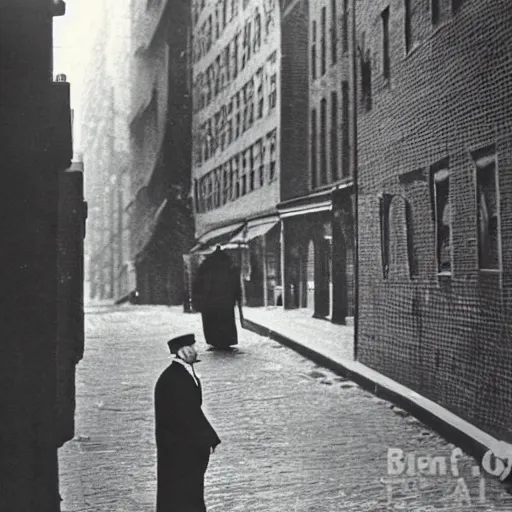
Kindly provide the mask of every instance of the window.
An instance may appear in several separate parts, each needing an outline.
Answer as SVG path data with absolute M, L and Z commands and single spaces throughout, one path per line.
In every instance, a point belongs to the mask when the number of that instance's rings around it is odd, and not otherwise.
M 269 170 L 269 181 L 272 182 L 276 178 L 277 150 L 277 131 L 273 130 L 270 134 L 267 135 L 267 139 L 269 139 L 270 167 Z
M 264 165 L 263 158 L 263 146 L 262 139 L 258 139 L 254 145 L 253 150 L 255 172 L 258 171 L 258 178 L 257 182 L 260 187 L 263 186 L 264 182 L 263 175 L 264 177 L 263 163 Z
M 270 82 L 269 103 L 269 110 L 273 110 L 276 106 L 277 88 L 277 73 L 274 73 L 270 78 Z
M 331 181 L 336 181 L 338 178 L 338 101 L 336 92 L 332 92 L 331 95 L 331 163 Z
M 233 108 L 233 100 L 231 99 L 228 103 L 226 109 L 227 109 L 226 116 L 227 114 L 226 125 L 227 125 L 226 132 L 226 145 L 228 146 L 232 143 L 233 139 L 233 122 L 232 118 Z
M 241 134 L 241 122 L 240 101 L 240 91 L 234 95 L 234 101 L 233 99 L 235 111 L 235 133 L 234 140 L 238 139 L 238 138 Z
M 327 8 L 323 7 L 321 17 L 321 51 L 321 77 L 326 73 L 326 9 Z
M 219 93 L 221 89 L 221 57 L 219 54 L 216 58 L 215 62 L 214 75 L 214 94 L 216 97 Z
M 218 2 L 217 3 L 215 7 L 215 21 L 216 35 L 216 39 L 220 38 L 221 26 L 221 17 L 220 6 Z
M 222 182 L 223 187 L 222 190 L 222 205 L 226 204 L 228 200 L 229 196 L 229 161 L 222 166 L 223 171 Z
M 212 145 L 213 149 L 213 154 L 214 154 L 219 150 L 221 141 L 221 124 L 222 122 L 221 113 L 219 110 L 214 116 L 214 124 L 213 141 Z
M 320 185 L 327 183 L 327 102 L 324 97 L 321 101 L 321 110 L 320 115 L 321 119 L 320 124 Z
M 244 69 L 251 57 L 251 22 L 247 21 L 244 28 L 243 48 L 242 61 L 241 69 Z
M 213 96 L 214 86 L 213 88 L 214 80 L 214 70 L 212 65 L 210 65 L 207 69 L 207 90 L 206 105 L 208 105 L 211 103 Z
M 311 166 L 311 186 L 313 189 L 317 187 L 317 176 L 318 172 L 317 167 L 317 113 L 316 109 L 312 109 L 311 114 L 311 138 L 310 142 Z
M 275 17 L 274 12 L 276 5 L 276 0 L 269 0 L 265 2 L 265 17 L 266 17 L 265 21 L 266 35 L 270 35 L 270 34 L 273 29 L 275 25 Z
M 263 69 L 262 67 L 258 69 L 256 75 L 257 97 L 257 111 L 256 115 L 257 119 L 262 118 L 264 113 L 264 105 L 263 76 Z
M 405 45 L 407 54 L 410 50 L 412 45 L 412 21 L 411 4 L 411 0 L 404 0 L 404 13 Z
M 387 279 L 389 274 L 390 254 L 390 232 L 389 228 L 390 224 L 390 208 L 393 196 L 389 194 L 383 194 L 379 201 L 380 234 L 381 238 L 381 259 L 383 278 Z
M 311 64 L 312 78 L 314 81 L 317 77 L 317 59 L 316 61 L 317 53 L 316 41 L 317 33 L 316 35 L 317 30 L 316 21 L 312 21 L 312 35 L 311 58 Z
M 364 54 L 361 53 L 360 57 L 361 75 L 361 102 L 367 112 L 372 108 L 372 66 L 370 54 L 370 50 L 366 50 Z
M 226 148 L 228 143 L 227 140 L 227 105 L 223 105 L 220 110 L 220 147 L 222 152 Z
M 234 194 L 234 168 L 233 159 L 232 159 L 228 162 L 229 168 L 229 179 L 228 190 L 228 194 L 227 196 L 228 200 L 233 200 L 235 199 Z
M 224 64 L 223 64 L 225 72 L 224 72 L 226 83 L 229 83 L 231 79 L 231 61 L 230 50 L 230 46 L 229 44 L 225 47 L 224 52 Z
M 222 24 L 223 30 L 226 26 L 228 21 L 228 0 L 222 0 Z
M 248 162 L 248 158 L 247 151 L 243 151 L 242 154 L 242 167 L 241 184 L 241 188 L 240 195 L 242 196 L 246 194 L 247 192 L 247 180 Z
M 259 168 L 259 184 L 261 188 L 264 185 L 265 177 L 265 150 L 266 148 L 264 139 L 260 139 L 259 142 L 260 149 Z
M 255 53 L 260 49 L 261 43 L 261 36 L 262 24 L 261 15 L 259 11 L 260 10 L 256 10 L 254 24 L 254 31 L 253 52 Z
M 349 90 L 349 86 L 348 82 L 344 81 L 342 83 L 342 138 L 342 175 L 345 177 L 350 175 L 350 157 L 349 136 L 350 138 L 349 129 L 349 109 L 350 105 Z
M 213 24 L 212 15 L 210 15 L 207 22 L 206 29 L 206 42 L 207 46 L 206 49 L 208 52 L 211 48 L 213 43 Z
M 337 61 L 337 15 L 336 4 L 337 0 L 331 0 L 331 59 L 333 66 Z
M 213 154 L 213 134 L 212 119 L 209 119 L 206 124 L 206 131 L 207 147 L 206 156 L 205 160 L 209 159 Z
M 255 146 L 251 146 L 249 149 L 249 165 L 250 169 L 249 180 L 249 192 L 253 191 L 255 188 L 255 161 L 254 154 Z
M 222 179 L 221 171 L 221 167 L 217 167 L 213 172 L 214 186 L 214 191 L 213 208 L 217 208 L 220 206 L 221 196 L 221 177 Z
M 199 189 L 199 183 L 197 179 L 194 179 L 194 198 L 195 210 L 198 214 L 199 212 L 199 196 L 200 198 Z
M 344 54 L 348 53 L 349 49 L 349 27 L 348 23 L 349 11 L 349 0 L 343 0 L 343 21 L 342 32 L 343 30 L 342 37 L 342 50 Z
M 451 273 L 452 268 L 451 259 L 452 248 L 451 237 L 451 230 L 452 222 L 450 198 L 450 177 L 447 162 L 446 160 L 441 163 L 437 164 L 431 168 L 431 186 L 433 197 L 436 247 L 437 268 L 439 273 Z
M 253 79 L 250 79 L 244 87 L 243 90 L 244 101 L 243 122 L 243 130 L 244 132 L 250 128 L 253 124 L 254 118 L 254 84 Z
M 239 38 L 239 34 L 236 34 L 232 42 L 232 48 L 231 57 L 232 57 L 231 61 L 232 63 L 231 68 L 231 72 L 232 80 L 236 78 L 238 74 L 238 61 L 239 57 L 238 52 Z
M 382 69 L 384 78 L 389 79 L 390 77 L 390 65 L 389 42 L 389 7 L 383 11 L 381 15 L 382 25 Z
M 200 179 L 198 183 L 198 198 L 197 209 L 198 213 L 203 213 L 204 211 L 204 179 Z
M 213 179 L 211 171 L 207 176 L 207 210 L 209 211 L 213 209 Z
M 498 270 L 500 266 L 500 230 L 499 207 L 499 195 L 497 169 L 495 155 L 495 149 L 492 147 L 474 153 L 473 156 L 475 162 L 476 172 L 477 198 L 478 242 L 479 269 L 491 269 Z
M 232 164 L 234 180 L 234 185 L 235 199 L 239 198 L 240 196 L 240 184 L 239 163 L 239 155 L 236 155 L 232 160 Z
M 431 0 L 431 20 L 434 25 L 438 24 L 440 20 L 440 0 Z

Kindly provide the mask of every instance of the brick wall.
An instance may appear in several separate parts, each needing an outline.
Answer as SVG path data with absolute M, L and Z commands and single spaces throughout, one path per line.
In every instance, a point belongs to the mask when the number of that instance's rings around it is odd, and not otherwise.
M 359 155 L 360 333 L 358 344 L 358 359 L 420 392 L 492 434 L 512 441 L 512 351 L 510 344 L 512 317 L 512 146 L 510 141 L 512 133 L 512 60 L 510 56 L 512 5 L 504 0 L 492 2 L 465 0 L 457 12 L 442 8 L 437 23 L 432 23 L 431 3 L 424 0 L 411 1 L 410 50 L 406 52 L 403 2 L 399 0 L 358 2 L 358 53 L 371 61 L 371 109 L 359 104 Z M 499 205 L 501 217 L 501 271 L 483 271 L 478 268 L 478 214 L 473 151 L 494 144 L 499 184 Z M 450 184 L 451 224 L 451 274 L 438 275 L 431 167 L 446 158 Z M 394 195 L 390 216 L 389 258 L 388 275 L 385 279 L 381 254 L 380 199 L 382 193 Z M 390 79 L 384 79 L 381 12 L 389 6 L 389 25 Z

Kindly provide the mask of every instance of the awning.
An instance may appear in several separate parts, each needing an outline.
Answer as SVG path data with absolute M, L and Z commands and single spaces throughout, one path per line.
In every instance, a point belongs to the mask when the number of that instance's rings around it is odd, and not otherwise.
M 238 234 L 244 226 L 244 223 L 238 223 L 213 230 L 199 238 L 198 243 L 191 249 L 190 253 L 207 252 L 214 249 L 216 245 L 220 245 L 224 246 L 229 243 L 231 238 Z
M 278 210 L 281 218 L 286 218 L 301 215 L 323 212 L 332 210 L 333 196 L 336 193 L 344 189 L 350 189 L 352 186 L 352 180 L 348 180 L 343 183 L 329 189 L 328 189 L 285 201 L 277 205 Z
M 247 223 L 243 230 L 242 230 L 232 238 L 229 241 L 230 244 L 243 244 L 258 237 L 266 235 L 280 220 L 276 217 L 271 218 L 254 220 Z

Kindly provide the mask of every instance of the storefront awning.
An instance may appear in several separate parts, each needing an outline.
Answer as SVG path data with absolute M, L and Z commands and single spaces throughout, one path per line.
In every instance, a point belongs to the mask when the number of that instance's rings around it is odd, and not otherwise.
M 230 244 L 243 244 L 258 237 L 266 235 L 279 221 L 278 217 L 273 217 L 270 219 L 261 219 L 248 222 L 244 228 L 229 241 Z
M 352 186 L 352 180 L 347 180 L 347 181 L 332 188 L 285 201 L 277 205 L 278 210 L 281 218 L 286 218 L 301 215 L 323 212 L 332 210 L 333 204 L 333 196 L 343 190 L 350 190 Z
M 190 253 L 208 252 L 214 249 L 218 245 L 224 246 L 230 243 L 230 240 L 240 232 L 244 226 L 244 223 L 238 223 L 213 230 L 199 238 L 198 243 L 191 249 Z

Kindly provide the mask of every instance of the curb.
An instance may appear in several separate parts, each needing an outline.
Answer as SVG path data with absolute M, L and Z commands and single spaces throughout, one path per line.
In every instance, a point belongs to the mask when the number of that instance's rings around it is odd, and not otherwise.
M 427 407 L 409 397 L 382 383 L 361 371 L 356 371 L 347 364 L 346 365 L 281 334 L 255 322 L 244 318 L 243 328 L 269 338 L 291 349 L 321 366 L 328 369 L 341 376 L 354 382 L 377 397 L 387 401 L 403 409 L 441 436 L 447 441 L 459 447 L 466 453 L 475 459 L 480 466 L 484 455 L 489 450 L 494 453 L 498 440 L 485 433 L 481 433 L 488 439 L 483 441 L 465 429 L 443 418 Z M 510 488 L 511 484 L 509 478 L 505 482 L 506 487 Z M 359 362 L 361 369 L 367 368 Z M 376 373 L 368 367 L 369 372 Z

